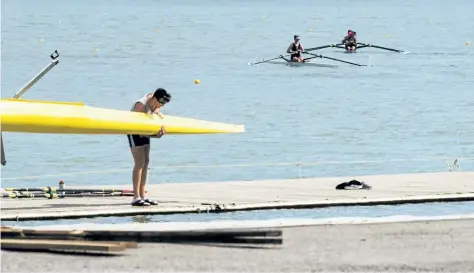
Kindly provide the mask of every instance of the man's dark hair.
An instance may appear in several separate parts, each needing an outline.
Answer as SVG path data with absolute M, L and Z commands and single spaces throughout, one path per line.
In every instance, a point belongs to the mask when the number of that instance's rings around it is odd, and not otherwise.
M 154 92 L 153 97 L 154 97 L 161 103 L 163 104 L 168 103 L 171 99 L 171 95 L 163 88 L 159 88 Z

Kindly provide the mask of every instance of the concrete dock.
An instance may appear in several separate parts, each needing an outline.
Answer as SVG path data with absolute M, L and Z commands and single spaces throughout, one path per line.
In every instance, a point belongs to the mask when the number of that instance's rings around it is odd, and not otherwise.
M 474 200 L 474 172 L 442 172 L 440 173 L 430 173 L 321 178 L 254 181 L 242 181 L 202 183 L 176 183 L 154 184 L 152 180 L 148 188 L 149 196 L 161 202 L 159 206 L 141 207 L 134 207 L 130 206 L 131 197 L 90 197 L 54 199 L 39 198 L 14 199 L 2 198 L 1 220 L 39 220 L 104 216 L 118 216 L 148 214 L 160 214 L 247 210 L 282 208 L 308 208 L 317 207 L 412 203 L 446 201 Z M 373 188 L 369 190 L 335 190 L 336 185 L 353 179 L 366 183 Z M 131 189 L 131 184 L 116 186 L 98 186 L 95 188 L 112 188 Z M 79 188 L 79 185 L 71 185 L 66 182 L 66 188 Z M 41 187 L 58 185 L 37 185 Z

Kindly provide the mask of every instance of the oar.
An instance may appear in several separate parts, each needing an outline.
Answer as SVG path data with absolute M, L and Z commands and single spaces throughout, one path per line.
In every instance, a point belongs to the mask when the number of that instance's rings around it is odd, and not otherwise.
M 337 47 L 341 45 L 344 45 L 342 44 L 329 44 L 331 45 L 319 46 L 321 47 L 316 47 L 305 49 L 305 51 L 312 51 L 326 48 L 331 47 Z
M 313 54 L 308 52 L 302 52 L 313 56 L 316 58 L 316 57 L 330 59 L 332 60 L 341 62 L 350 64 L 358 66 L 367 66 L 365 65 L 359 64 L 346 61 L 338 59 L 333 58 L 320 55 Z
M 406 53 L 406 51 L 400 50 L 384 47 L 368 44 L 361 43 L 357 43 L 363 45 L 365 47 L 370 47 L 382 49 L 395 52 L 402 53 Z
M 121 189 L 85 189 L 76 188 L 64 189 L 60 189 L 57 187 L 43 187 L 41 188 L 6 188 L 3 190 L 7 191 L 11 191 L 32 192 L 44 192 L 48 193 L 67 192 L 91 192 L 110 193 L 114 192 L 125 193 L 133 193 L 133 190 Z
M 281 55 L 278 57 L 276 57 L 271 59 L 263 60 L 258 62 L 248 63 L 248 65 L 254 65 L 267 62 L 270 61 L 282 58 L 283 59 L 285 58 L 283 57 L 292 56 L 289 54 L 285 54 L 287 55 Z
M 6 193 L 0 193 L 2 194 L 2 198 L 45 198 L 50 199 L 57 198 L 61 198 L 61 195 L 57 194 L 41 193 L 33 193 L 25 192 L 27 193 L 17 192 L 8 192 Z
M 15 192 L 11 192 L 1 193 L 1 198 L 44 198 L 51 199 L 71 197 L 106 197 L 133 196 L 133 193 L 111 192 L 113 193 L 91 192 L 69 193 L 62 194 L 54 193 L 46 193 L 34 192 L 36 193 L 28 192 Z

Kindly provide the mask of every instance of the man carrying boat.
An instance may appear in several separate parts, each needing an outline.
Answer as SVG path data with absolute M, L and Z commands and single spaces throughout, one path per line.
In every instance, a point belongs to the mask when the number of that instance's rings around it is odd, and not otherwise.
M 299 35 L 294 35 L 294 42 L 289 45 L 286 52 L 292 55 L 290 56 L 291 61 L 296 62 L 302 62 L 304 61 L 302 55 L 301 57 L 301 52 L 305 51 L 304 50 L 304 48 L 300 42 L 300 38 Z
M 132 173 L 134 196 L 131 205 L 134 206 L 144 206 L 157 205 L 158 203 L 150 199 L 145 196 L 146 191 L 147 175 L 149 162 L 150 146 L 150 138 L 161 138 L 165 133 L 165 129 L 163 125 L 161 129 L 156 135 L 147 136 L 137 135 L 127 135 L 131 151 L 134 161 L 134 167 Z M 171 96 L 164 88 L 159 88 L 153 93 L 149 93 L 135 102 L 130 111 L 140 112 L 150 114 L 159 114 L 160 109 L 171 100 Z
M 357 41 L 356 32 L 352 31 L 353 30 L 348 30 L 348 34 L 344 38 L 342 41 L 347 51 L 351 51 L 352 52 L 356 50 L 357 45 Z

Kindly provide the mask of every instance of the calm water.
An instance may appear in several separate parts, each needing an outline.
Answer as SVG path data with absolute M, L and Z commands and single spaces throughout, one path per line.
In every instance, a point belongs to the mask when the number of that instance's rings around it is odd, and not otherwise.
M 441 171 L 447 170 L 443 160 L 385 162 L 391 160 L 434 157 L 474 157 L 474 89 L 474 2 L 470 0 L 449 1 L 354 1 L 344 0 L 323 2 L 304 0 L 296 5 L 288 1 L 150 1 L 101 0 L 63 1 L 2 0 L 2 97 L 10 97 L 49 62 L 49 54 L 56 50 L 60 51 L 60 64 L 27 93 L 24 98 L 84 102 L 88 105 L 128 110 L 136 99 L 158 87 L 165 87 L 172 93 L 174 101 L 163 110 L 168 114 L 246 125 L 247 133 L 234 135 L 168 136 L 152 143 L 152 166 L 165 168 L 153 170 L 151 183 L 172 182 L 237 180 L 295 177 L 299 174 L 294 162 L 346 162 L 376 160 L 381 162 L 362 164 L 325 164 L 303 167 L 303 176 L 328 176 Z M 130 170 L 132 162 L 125 136 L 81 136 L 14 134 L 5 133 L 4 137 L 8 163 L 2 170 L 2 187 L 55 185 L 60 178 L 69 184 L 131 184 Z M 294 34 L 299 34 L 306 48 L 339 42 L 349 28 L 358 32 L 359 41 L 410 51 L 406 55 L 370 48 L 350 55 L 334 49 L 326 49 L 315 53 L 363 64 L 372 63 L 372 67 L 358 67 L 340 63 L 337 69 L 310 67 L 293 68 L 270 64 L 247 66 L 248 62 L 277 56 L 286 49 Z M 244 164 L 240 167 L 186 168 L 166 167 L 180 165 L 221 165 Z M 474 170 L 474 160 L 460 160 L 463 170 Z M 249 166 L 253 164 L 291 162 L 280 166 Z M 200 85 L 194 85 L 194 79 L 200 79 Z
M 141 223 L 168 222 L 203 222 L 214 221 L 237 220 L 268 220 L 286 218 L 324 219 L 346 217 L 364 217 L 376 218 L 392 216 L 438 216 L 474 214 L 474 202 L 453 202 L 451 203 L 413 204 L 397 205 L 385 205 L 365 207 L 366 206 L 346 207 L 339 207 L 312 209 L 292 209 L 233 212 L 216 214 L 210 213 L 175 215 L 143 215 L 127 217 L 99 217 L 85 220 L 89 223 L 106 224 Z M 10 225 L 32 226 L 57 224 L 64 225 L 70 225 L 84 223 L 85 219 L 61 219 L 63 220 L 41 221 L 18 221 L 20 222 L 7 221 L 2 224 Z

